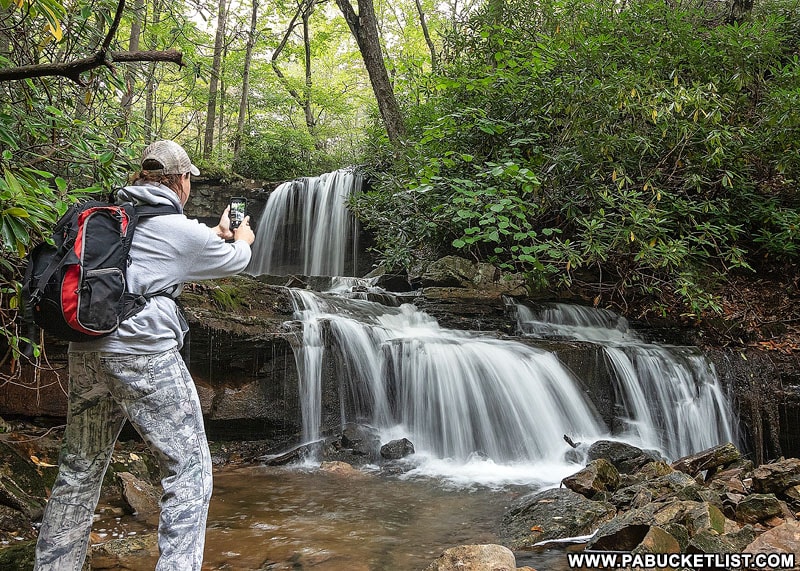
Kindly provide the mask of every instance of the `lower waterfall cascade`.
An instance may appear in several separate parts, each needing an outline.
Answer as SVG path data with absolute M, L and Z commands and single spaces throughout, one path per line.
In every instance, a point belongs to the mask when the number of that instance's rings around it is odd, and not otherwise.
M 411 473 L 440 477 L 461 483 L 553 485 L 577 469 L 564 435 L 585 445 L 600 439 L 614 439 L 657 451 L 669 460 L 725 442 L 736 442 L 736 422 L 711 364 L 692 347 L 664 347 L 642 342 L 622 319 L 607 311 L 563 304 L 550 307 L 544 321 L 527 307 L 510 301 L 521 334 L 519 339 L 494 337 L 486 334 L 442 328 L 435 319 L 410 303 L 386 304 L 368 300 L 372 293 L 384 301 L 392 295 L 369 285 L 369 281 L 347 278 L 333 280 L 337 285 L 327 292 L 291 289 L 297 320 L 303 324 L 303 344 L 297 358 L 301 381 L 304 440 L 310 442 L 320 438 L 322 363 L 326 351 L 338 352 L 342 426 L 349 422 L 366 423 L 382 431 L 382 441 L 405 437 L 415 444 L 417 466 Z M 564 366 L 553 352 L 520 341 L 536 336 L 576 340 L 601 346 L 613 374 L 615 390 L 622 405 L 620 424 L 625 428 L 614 432 L 604 424 L 578 378 Z

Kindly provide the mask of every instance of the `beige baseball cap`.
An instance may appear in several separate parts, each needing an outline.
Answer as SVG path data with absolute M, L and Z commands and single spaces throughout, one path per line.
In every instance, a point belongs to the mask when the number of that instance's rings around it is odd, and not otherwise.
M 192 164 L 187 152 L 178 144 L 170 140 L 160 140 L 152 143 L 144 149 L 141 160 L 142 164 L 148 160 L 156 161 L 162 165 L 162 169 L 147 169 L 150 172 L 165 174 L 184 174 L 189 172 L 193 175 L 198 176 L 200 172 L 198 168 Z

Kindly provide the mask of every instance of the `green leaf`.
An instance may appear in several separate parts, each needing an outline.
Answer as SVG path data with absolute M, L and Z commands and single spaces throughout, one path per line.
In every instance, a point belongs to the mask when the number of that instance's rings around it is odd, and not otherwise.
M 12 208 L 5 209 L 2 214 L 5 216 L 14 216 L 20 218 L 27 218 L 31 215 L 24 209 L 19 207 L 10 207 Z

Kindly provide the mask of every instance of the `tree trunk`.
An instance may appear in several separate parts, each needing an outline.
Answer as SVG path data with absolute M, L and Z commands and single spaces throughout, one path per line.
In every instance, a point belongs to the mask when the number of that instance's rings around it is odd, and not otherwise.
M 436 49 L 430 35 L 425 16 L 420 0 L 415 0 L 416 7 L 419 15 L 422 32 L 431 55 L 431 63 L 432 71 L 436 72 L 438 68 L 438 59 Z
M 130 121 L 131 111 L 133 103 L 133 96 L 136 79 L 135 69 L 133 65 L 126 67 L 125 76 L 125 86 L 126 90 L 121 99 L 121 123 L 118 129 L 117 136 L 118 139 L 127 138 L 130 131 L 129 127 Z M 131 24 L 129 47 L 129 51 L 134 52 L 139 50 L 142 27 L 145 17 L 145 5 L 144 0 L 136 0 L 133 9 L 134 14 Z
M 223 140 L 225 128 L 225 104 L 227 95 L 226 90 L 227 86 L 225 82 L 224 76 L 220 74 L 218 97 L 217 126 L 217 156 L 219 157 L 223 147 Z M 223 51 L 222 62 L 227 61 L 228 51 L 227 44 L 226 44 Z M 226 9 L 230 10 L 230 3 Z
M 748 17 L 752 11 L 754 4 L 754 0 L 733 0 L 731 5 L 730 14 L 728 19 L 728 23 L 737 23 L 742 21 Z
M 212 69 L 209 86 L 209 98 L 207 110 L 206 123 L 203 153 L 203 158 L 207 160 L 211 158 L 214 145 L 214 130 L 216 118 L 216 112 L 217 94 L 221 69 L 224 40 L 226 16 L 226 5 L 225 0 L 220 0 L 218 7 L 218 16 Z
M 233 144 L 234 160 L 238 158 L 241 146 L 242 137 L 244 129 L 249 93 L 249 79 L 252 54 L 255 42 L 257 26 L 258 0 L 252 0 L 251 22 L 247 41 L 242 83 L 242 90 L 240 102 L 237 126 Z
M 308 22 L 317 0 L 307 0 L 299 5 L 296 13 L 289 24 L 285 34 L 272 56 L 271 63 L 273 70 L 286 89 L 304 111 L 306 123 L 309 133 L 313 134 L 316 126 L 316 121 L 313 115 L 310 89 L 312 84 L 310 37 Z M 277 63 L 277 59 L 285 47 L 295 26 L 298 18 L 301 18 L 303 26 L 305 78 L 305 84 L 302 95 L 293 88 L 282 72 Z
M 377 21 L 372 0 L 358 0 L 359 11 L 357 15 L 349 0 L 335 0 L 344 16 L 361 52 L 387 133 L 390 142 L 396 146 L 405 137 L 405 128 L 401 111 L 388 76 L 381 50 L 380 40 L 378 34 Z
M 145 90 L 145 107 L 144 130 L 145 143 L 149 143 L 154 140 L 156 131 L 154 127 L 155 123 L 156 95 L 156 80 L 155 76 L 156 70 L 156 63 L 151 63 L 148 67 Z M 159 0 L 153 0 L 153 11 L 152 24 L 157 25 L 160 20 L 160 4 Z
M 304 47 L 305 81 L 303 104 L 306 123 L 311 134 L 313 134 L 316 123 L 312 110 L 312 98 L 311 94 L 312 82 L 311 57 L 311 48 L 310 41 L 309 20 L 314 8 L 315 2 L 309 2 L 307 9 L 303 11 L 302 18 Z

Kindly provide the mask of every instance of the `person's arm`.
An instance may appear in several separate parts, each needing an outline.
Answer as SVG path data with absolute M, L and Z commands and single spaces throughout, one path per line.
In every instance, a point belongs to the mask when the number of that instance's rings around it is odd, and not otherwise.
M 219 234 L 216 228 L 209 228 L 201 226 L 207 234 L 204 246 L 200 248 L 190 257 L 191 261 L 186 270 L 185 281 L 193 281 L 225 277 L 241 273 L 248 265 L 251 255 L 251 246 L 255 237 L 249 224 L 249 217 L 246 217 L 240 226 L 233 232 L 228 231 L 233 238 L 234 242 L 226 242 Z

